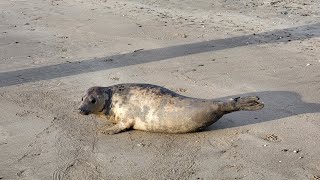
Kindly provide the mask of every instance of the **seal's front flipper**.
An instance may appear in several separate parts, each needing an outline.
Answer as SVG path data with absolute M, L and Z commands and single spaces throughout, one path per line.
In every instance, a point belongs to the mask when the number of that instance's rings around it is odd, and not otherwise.
M 120 132 L 125 130 L 126 129 L 122 129 L 117 126 L 119 125 L 115 125 L 111 127 L 106 129 L 104 128 L 99 131 L 100 133 L 105 134 L 109 134 L 110 135 L 120 133 Z
M 231 113 L 231 112 L 243 110 L 248 111 L 253 111 L 262 109 L 264 106 L 264 104 L 263 103 L 258 101 L 259 99 L 259 97 L 255 96 L 249 96 L 245 97 L 239 97 L 235 98 L 228 102 L 222 103 L 220 107 L 222 111 L 223 111 L 226 113 Z
M 99 132 L 103 134 L 108 134 L 110 135 L 119 133 L 126 130 L 127 129 L 131 128 L 130 123 L 126 123 L 120 122 L 115 125 L 111 127 L 107 128 L 108 127 L 103 127 Z

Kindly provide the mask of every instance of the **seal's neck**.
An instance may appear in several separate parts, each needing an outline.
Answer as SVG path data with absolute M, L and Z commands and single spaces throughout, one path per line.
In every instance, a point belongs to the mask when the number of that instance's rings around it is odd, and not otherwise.
M 100 111 L 102 115 L 103 114 L 108 115 L 110 112 L 112 104 L 112 91 L 111 89 L 107 89 L 104 93 L 105 99 L 105 101 L 103 109 Z

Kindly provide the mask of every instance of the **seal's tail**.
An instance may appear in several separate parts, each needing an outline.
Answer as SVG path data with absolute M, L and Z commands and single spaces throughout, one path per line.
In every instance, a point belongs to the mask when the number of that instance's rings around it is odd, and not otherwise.
M 221 105 L 222 111 L 224 111 L 226 113 L 243 110 L 248 111 L 253 111 L 262 109 L 264 107 L 264 103 L 258 101 L 259 99 L 259 97 L 255 96 L 249 96 L 245 97 L 241 97 L 233 98 L 231 101 L 223 103 L 222 107 Z

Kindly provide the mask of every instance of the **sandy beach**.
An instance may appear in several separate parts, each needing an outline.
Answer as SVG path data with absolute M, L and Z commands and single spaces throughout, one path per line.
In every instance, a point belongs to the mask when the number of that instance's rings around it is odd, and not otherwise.
M 242 1 L 220 0 L 215 1 L 189 0 L 25 0 L 0 0 L 0 180 L 117 180 L 128 179 L 231 180 L 236 179 L 253 180 L 320 180 L 320 3 L 315 0 L 246 0 Z M 225 99 L 256 94 L 266 104 L 262 110 L 251 112 L 242 111 L 228 114 L 202 132 L 183 134 L 171 134 L 153 133 L 134 130 L 114 135 L 98 134 L 97 130 L 106 123 L 93 116 L 81 116 L 77 111 L 81 98 L 90 86 L 109 86 L 121 83 L 147 83 L 159 85 L 186 96 L 207 99 Z

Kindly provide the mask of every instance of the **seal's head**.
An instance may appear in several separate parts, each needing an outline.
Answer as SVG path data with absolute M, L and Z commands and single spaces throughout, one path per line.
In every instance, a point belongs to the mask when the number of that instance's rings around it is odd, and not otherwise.
M 98 114 L 102 112 L 105 109 L 106 105 L 110 98 L 108 93 L 106 93 L 102 87 L 92 87 L 88 89 L 86 93 L 82 98 L 82 102 L 78 109 L 80 114 L 86 115 L 93 114 Z

